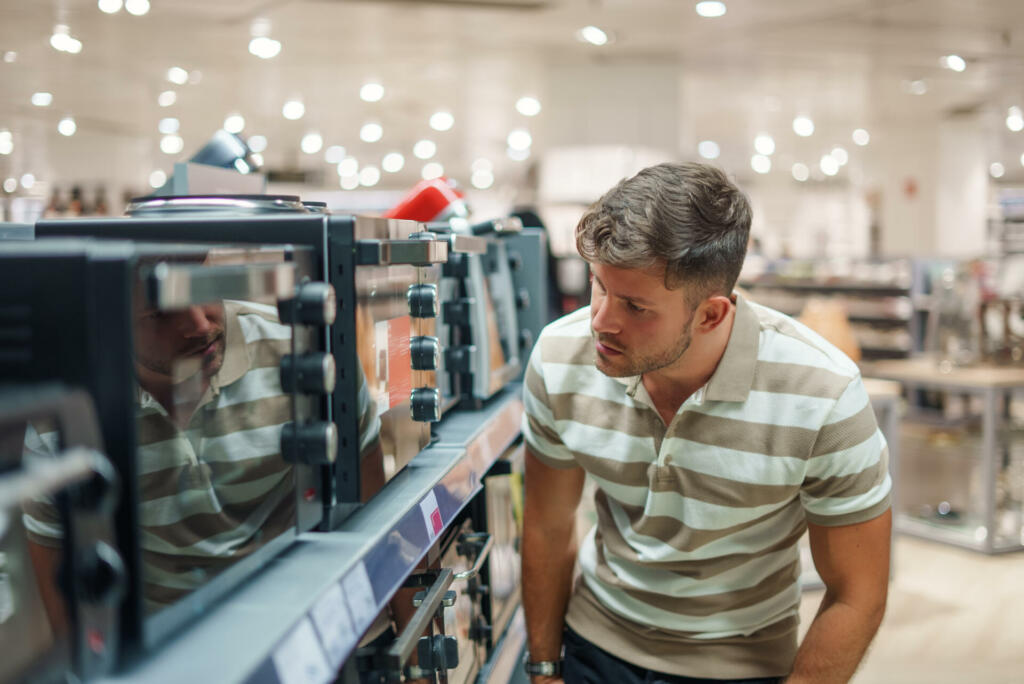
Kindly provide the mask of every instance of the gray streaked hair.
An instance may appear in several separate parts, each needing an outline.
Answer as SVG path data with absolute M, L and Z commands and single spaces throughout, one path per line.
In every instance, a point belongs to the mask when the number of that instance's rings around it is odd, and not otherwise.
M 646 168 L 634 176 L 621 181 L 588 209 L 576 227 L 576 247 L 585 260 L 621 268 L 647 268 L 663 264 L 665 286 L 670 289 L 691 286 L 688 298 L 694 305 L 705 297 L 717 294 L 730 294 L 738 278 L 746 253 L 752 214 L 748 199 L 718 168 L 702 163 L 665 163 Z

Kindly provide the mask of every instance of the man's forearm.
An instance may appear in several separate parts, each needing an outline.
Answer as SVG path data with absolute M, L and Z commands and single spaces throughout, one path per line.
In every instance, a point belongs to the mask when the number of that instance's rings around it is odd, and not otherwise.
M 884 603 L 870 606 L 857 606 L 833 599 L 827 593 L 797 653 L 792 673 L 786 680 L 786 684 L 826 684 L 847 682 L 851 678 L 864 655 L 880 624 L 884 613 Z
M 554 661 L 560 659 L 564 618 L 571 590 L 576 549 L 574 528 L 553 530 L 543 525 L 527 525 L 524 530 L 522 555 L 523 581 L 523 603 L 528 635 L 530 658 L 534 661 Z

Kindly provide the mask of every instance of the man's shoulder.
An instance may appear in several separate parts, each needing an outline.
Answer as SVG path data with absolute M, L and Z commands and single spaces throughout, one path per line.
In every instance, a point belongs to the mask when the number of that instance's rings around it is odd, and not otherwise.
M 563 316 L 547 325 L 542 331 L 536 344 L 537 353 L 541 363 L 561 363 L 593 367 L 594 356 L 590 323 L 590 307 L 588 306 Z
M 761 333 L 758 355 L 758 361 L 792 364 L 826 371 L 852 379 L 861 373 L 857 364 L 838 348 L 812 329 L 799 321 L 778 311 L 748 300 L 748 303 L 758 319 Z

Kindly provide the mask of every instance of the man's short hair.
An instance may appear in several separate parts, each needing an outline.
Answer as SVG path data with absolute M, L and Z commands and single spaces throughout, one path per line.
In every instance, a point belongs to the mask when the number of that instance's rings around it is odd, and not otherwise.
M 748 199 L 718 168 L 700 163 L 666 163 L 646 168 L 631 178 L 624 179 L 588 209 L 577 225 L 576 242 L 579 253 L 588 261 L 621 268 L 646 268 L 663 264 L 665 286 L 670 289 L 688 285 L 688 298 L 692 305 L 713 294 L 730 294 L 739 276 L 747 248 L 752 213 Z

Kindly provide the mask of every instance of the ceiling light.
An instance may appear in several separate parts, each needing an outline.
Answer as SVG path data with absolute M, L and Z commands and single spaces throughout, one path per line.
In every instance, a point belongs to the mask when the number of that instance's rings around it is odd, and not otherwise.
M 765 174 L 771 170 L 771 160 L 769 157 L 762 154 L 754 154 L 751 159 L 751 167 L 756 173 Z
M 709 140 L 703 140 L 698 145 L 698 154 L 703 158 L 711 160 L 716 159 L 720 156 L 720 147 L 716 142 Z
M 361 185 L 365 187 L 371 187 L 376 185 L 379 181 L 381 177 L 381 172 L 376 166 L 366 166 L 360 170 L 358 177 Z
M 384 89 L 382 85 L 374 82 L 370 82 L 363 85 L 360 90 L 360 98 L 367 102 L 376 102 L 381 100 L 384 95 Z
M 338 164 L 346 155 L 346 148 L 338 145 L 331 145 L 325 152 L 325 161 L 330 164 Z
M 47 107 L 51 105 L 53 100 L 52 94 L 48 92 L 36 92 L 31 97 L 31 102 L 34 106 L 41 107 Z
M 359 167 L 358 161 L 355 157 L 349 156 L 345 158 L 337 165 L 337 170 L 340 177 L 354 176 L 358 173 Z
M 301 100 L 289 100 L 283 105 L 282 114 L 287 120 L 299 120 L 305 115 L 305 106 Z
M 248 48 L 249 52 L 255 56 L 264 59 L 270 59 L 277 56 L 281 51 L 282 46 L 280 42 L 271 38 L 264 36 L 260 36 L 251 39 Z
M 841 167 L 847 164 L 849 160 L 849 154 L 842 146 L 835 146 L 830 153 L 830 154 Z
M 161 170 L 154 170 L 149 176 L 149 183 L 150 187 L 157 189 L 161 188 L 167 181 L 167 176 L 165 172 Z
M 421 173 L 421 177 L 426 180 L 429 180 L 443 176 L 444 172 L 443 166 L 437 162 L 429 162 L 423 166 Z
M 124 5 L 127 12 L 135 16 L 142 16 L 148 13 L 150 9 L 150 4 L 149 0 L 125 0 Z
M 34 185 L 36 181 L 35 176 L 31 173 L 26 173 L 21 176 L 20 181 L 21 186 L 25 189 L 31 189 Z
M 958 72 L 963 72 L 966 68 L 966 61 L 961 56 L 953 54 L 951 55 L 944 56 L 939 60 L 942 67 Z
M 243 174 L 248 174 L 253 170 L 244 159 L 238 158 L 234 160 L 234 166 L 236 170 Z
M 365 142 L 372 143 L 379 141 L 383 136 L 383 128 L 379 123 L 371 122 L 363 125 L 360 131 L 360 139 Z
M 340 181 L 340 186 L 346 190 L 353 190 L 359 187 L 359 178 L 357 174 L 341 176 Z
M 724 2 L 716 1 L 702 1 L 696 3 L 695 9 L 698 15 L 708 18 L 720 17 L 726 14 L 727 9 Z
M 439 131 L 446 131 L 451 129 L 454 123 L 454 117 L 450 112 L 444 111 L 436 111 L 430 118 L 429 124 L 432 129 Z
M 815 129 L 814 123 L 808 116 L 801 115 L 794 118 L 792 125 L 794 131 L 798 136 L 807 137 L 813 134 Z
M 98 8 L 103 12 L 109 14 L 113 14 L 119 11 L 123 6 L 122 0 L 98 0 Z
M 803 163 L 798 162 L 793 164 L 791 172 L 794 179 L 800 182 L 808 180 L 810 173 L 809 168 Z
M 316 154 L 322 149 L 323 141 L 321 134 L 314 131 L 306 134 L 303 137 L 300 144 L 302 151 L 308 154 Z
M 177 97 L 175 91 L 169 90 L 161 92 L 158 96 L 158 105 L 164 108 L 172 106 L 176 101 Z
M 72 117 L 64 117 L 59 122 L 57 128 L 59 133 L 64 136 L 69 137 L 75 134 L 77 127 L 76 123 Z
M 249 157 L 257 169 L 263 167 L 265 162 L 262 154 L 254 153 Z
M 530 96 L 525 96 L 517 100 L 515 107 L 520 114 L 531 117 L 540 113 L 541 109 L 541 104 L 538 99 Z
M 819 165 L 822 172 L 829 176 L 833 176 L 837 174 L 839 170 L 839 164 L 837 160 L 829 154 L 821 157 Z
M 0 130 L 0 155 L 10 155 L 14 148 L 13 141 L 13 137 L 10 131 L 6 130 Z
M 50 41 L 51 46 L 56 50 L 73 54 L 78 54 L 82 48 L 82 43 L 78 40 L 70 36 L 69 27 L 64 24 L 58 24 L 54 26 Z
M 1022 154 L 1020 160 L 1022 166 L 1024 166 L 1024 154 Z
M 528 131 L 524 129 L 515 129 L 509 133 L 507 139 L 508 147 L 519 151 L 528 150 L 532 144 L 532 137 Z
M 266 137 L 261 135 L 254 135 L 248 138 L 247 143 L 248 146 L 251 151 L 257 153 L 261 153 L 266 150 L 268 142 Z
M 757 152 L 762 155 L 769 156 L 774 153 L 776 148 L 774 140 L 769 134 L 762 133 L 755 136 L 754 147 Z
M 382 167 L 384 171 L 391 173 L 395 173 L 399 171 L 404 167 L 405 159 L 403 155 L 398 152 L 392 152 L 385 155 L 382 160 Z
M 514 161 L 524 161 L 530 157 L 530 149 L 519 150 L 508 147 L 506 150 L 506 155 Z
M 494 182 L 494 178 L 493 173 L 489 170 L 481 169 L 473 172 L 471 176 L 471 182 L 474 187 L 480 189 L 486 189 L 491 187 Z
M 188 71 L 188 83 L 194 85 L 200 83 L 202 79 L 203 74 L 199 69 Z
M 855 144 L 859 146 L 866 146 L 870 141 L 870 134 L 866 129 L 858 128 L 853 131 L 852 135 L 852 139 Z
M 1016 106 L 1011 106 L 1008 111 L 1005 123 L 1007 127 L 1010 131 L 1017 132 L 1024 130 L 1024 112 L 1022 112 L 1021 108 Z
M 998 162 L 993 162 L 990 166 L 989 170 L 990 174 L 993 178 L 1001 178 L 1005 174 L 1005 170 L 1004 165 Z
M 183 140 L 179 135 L 166 135 L 161 138 L 160 145 L 161 151 L 169 155 L 174 155 L 179 154 L 182 150 L 184 145 Z
M 436 144 L 432 141 L 427 139 L 423 139 L 414 144 L 413 153 L 417 158 L 424 160 L 432 158 L 436 153 Z
M 604 31 L 597 27 L 592 25 L 588 25 L 579 30 L 576 35 L 578 40 L 589 43 L 593 45 L 600 46 L 607 44 L 609 40 L 608 35 Z
M 6 63 L 14 63 L 17 59 L 17 51 L 5 51 L 3 54 L 3 61 Z
M 242 115 L 235 113 L 230 115 L 223 121 L 223 129 L 230 133 L 236 134 L 240 133 L 244 130 L 246 122 Z
M 484 158 L 478 158 L 472 162 L 471 166 L 471 170 L 475 172 L 483 170 L 488 171 L 493 171 L 493 166 L 492 162 L 488 159 Z
M 6 192 L 11 193 L 15 192 L 17 188 L 18 182 L 16 178 L 6 178 L 3 183 L 3 188 Z
M 188 72 L 183 68 L 175 66 L 168 69 L 166 75 L 166 79 L 170 82 L 179 85 L 184 85 L 188 80 Z
M 158 131 L 163 134 L 168 135 L 177 133 L 180 127 L 179 121 L 177 118 L 169 117 L 161 119 L 158 123 Z
M 906 92 L 915 95 L 922 95 L 926 93 L 928 89 L 925 80 L 904 81 L 904 88 Z

